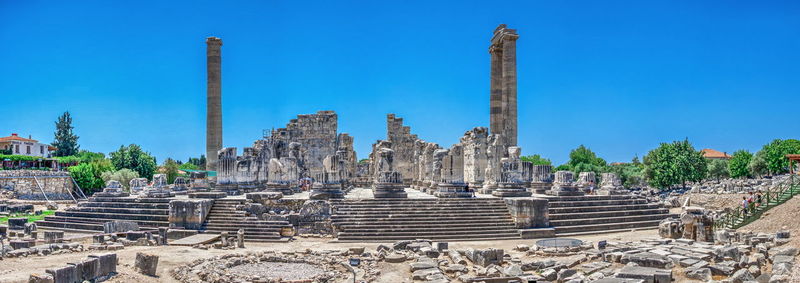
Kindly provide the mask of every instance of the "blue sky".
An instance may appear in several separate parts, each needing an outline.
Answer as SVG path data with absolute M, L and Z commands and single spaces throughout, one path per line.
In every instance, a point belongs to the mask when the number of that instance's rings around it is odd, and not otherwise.
M 386 136 L 385 114 L 396 113 L 422 138 L 449 147 L 468 129 L 489 123 L 489 55 L 487 50 L 492 31 L 500 22 L 518 30 L 519 142 L 524 154 L 541 154 L 559 164 L 567 161 L 569 150 L 583 143 L 609 161 L 628 161 L 664 142 L 688 138 L 698 149 L 707 147 L 729 152 L 739 149 L 756 150 L 773 138 L 799 138 L 798 107 L 800 99 L 800 1 L 518 1 L 490 2 L 452 1 L 254 1 L 22 1 L 0 0 L 0 95 L 4 113 L 0 127 L 3 137 L 13 132 L 51 142 L 56 119 L 63 111 L 71 111 L 82 148 L 107 153 L 127 143 L 138 143 L 160 160 L 170 156 L 182 160 L 205 153 L 205 37 L 217 36 L 223 39 L 223 118 L 225 146 L 246 147 L 262 135 L 262 129 L 282 127 L 297 114 L 334 109 L 339 115 L 339 131 L 353 134 L 359 159 L 367 156 L 371 143 Z

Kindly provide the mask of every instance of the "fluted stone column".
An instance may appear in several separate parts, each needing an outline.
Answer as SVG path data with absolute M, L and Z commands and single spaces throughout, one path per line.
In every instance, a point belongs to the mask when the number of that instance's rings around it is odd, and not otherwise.
M 553 185 L 551 190 L 546 193 L 550 195 L 563 196 L 581 196 L 585 194 L 577 188 L 574 179 L 574 173 L 570 171 L 557 171 L 555 174 Z
M 600 188 L 597 193 L 599 195 L 623 195 L 628 193 L 622 185 L 621 179 L 614 173 L 603 173 L 601 176 L 602 180 L 601 181 Z
M 545 194 L 547 190 L 551 188 L 553 180 L 552 171 L 552 165 L 534 165 L 533 167 L 531 179 L 531 192 L 538 194 Z
M 596 188 L 596 175 L 594 172 L 588 171 L 590 172 L 580 172 L 578 178 L 577 187 L 581 190 L 588 193 L 594 191 Z
M 506 137 L 506 142 L 507 146 L 517 146 L 517 84 L 516 49 L 516 41 L 519 36 L 515 34 L 513 30 L 504 36 L 503 45 L 503 64 L 502 68 L 504 85 L 503 83 L 504 91 L 503 92 L 505 121 L 504 126 L 504 132 L 503 136 Z
M 206 154 L 206 170 L 217 171 L 218 152 L 222 147 L 222 123 L 221 100 L 221 49 L 222 43 L 221 39 L 214 37 L 208 37 L 206 41 L 207 45 L 207 121 Z
M 507 28 L 505 24 L 501 24 L 495 29 L 489 50 L 491 55 L 490 106 L 490 128 L 491 134 L 500 135 L 504 139 L 502 143 L 504 147 L 517 146 L 517 84 L 516 51 L 516 41 L 519 37 L 515 30 Z
M 503 100 L 503 88 L 502 65 L 502 57 L 501 48 L 493 45 L 489 50 L 491 61 L 490 88 L 490 126 L 491 134 L 497 134 L 504 135 L 503 130 L 505 127 Z

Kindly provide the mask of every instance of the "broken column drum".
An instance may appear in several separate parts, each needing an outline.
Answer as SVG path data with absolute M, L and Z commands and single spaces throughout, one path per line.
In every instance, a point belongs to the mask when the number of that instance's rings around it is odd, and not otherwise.
M 538 194 L 545 194 L 552 186 L 553 181 L 552 166 L 550 165 L 534 165 L 532 170 L 531 183 L 530 187 L 532 192 Z
M 487 142 L 488 144 L 486 152 L 487 158 L 487 165 L 485 170 L 483 186 L 480 190 L 481 193 L 486 194 L 490 194 L 497 188 L 500 177 L 500 161 L 504 154 L 504 147 L 501 143 L 502 137 L 496 134 L 488 135 Z
M 602 173 L 601 178 L 602 178 L 600 188 L 597 193 L 599 195 L 623 195 L 628 193 L 624 188 L 620 179 L 618 175 L 614 173 Z
M 434 194 L 436 196 L 442 198 L 472 197 L 473 194 L 467 188 L 467 183 L 464 182 L 464 157 L 462 145 L 457 144 L 452 146 L 449 150 L 445 150 L 446 154 L 441 160 L 440 179 L 437 190 Z
M 515 146 L 508 147 L 508 157 L 501 160 L 501 164 L 500 181 L 496 189 L 492 193 L 493 196 L 502 197 L 527 197 L 531 196 L 531 192 L 527 191 L 528 184 L 526 182 L 523 176 L 523 163 L 520 158 L 520 148 Z
M 590 171 L 591 172 L 580 172 L 578 178 L 577 184 L 575 185 L 579 188 L 578 189 L 583 191 L 584 192 L 588 192 L 592 191 L 596 189 L 596 177 L 595 173 Z
M 344 162 L 340 162 L 342 156 L 336 155 L 328 155 L 323 161 L 323 173 L 318 175 L 312 187 L 309 197 L 311 199 L 339 199 L 344 198 L 344 193 L 342 190 L 342 182 L 345 171 L 343 167 Z
M 551 190 L 546 193 L 550 195 L 563 196 L 581 196 L 585 194 L 577 188 L 574 182 L 574 173 L 570 171 L 557 171 L 555 174 L 554 181 Z
M 407 195 L 403 181 L 402 175 L 398 172 L 394 170 L 393 164 L 394 152 L 391 148 L 381 147 L 377 151 L 376 177 L 373 186 L 373 194 L 375 198 L 407 198 Z

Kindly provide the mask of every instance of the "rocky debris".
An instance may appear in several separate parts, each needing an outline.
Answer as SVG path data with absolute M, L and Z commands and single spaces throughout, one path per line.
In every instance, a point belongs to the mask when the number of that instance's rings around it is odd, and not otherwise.
M 84 246 L 79 243 L 63 243 L 47 244 L 35 246 L 33 241 L 11 241 L 11 244 L 5 246 L 4 255 L 3 257 L 12 258 L 23 257 L 56 255 L 60 254 L 85 251 Z
M 685 270 L 685 275 L 687 278 L 694 279 L 706 282 L 712 280 L 712 273 L 710 269 L 708 268 L 689 268 Z
M 116 254 L 103 254 L 101 255 L 90 255 L 82 261 L 71 263 L 64 267 L 47 269 L 45 274 L 36 273 L 30 275 L 29 282 L 82 282 L 86 281 L 93 282 L 100 282 L 108 279 L 116 274 L 116 267 L 118 263 Z
M 503 263 L 503 259 L 504 251 L 501 249 L 496 249 L 492 248 L 486 249 L 470 249 L 472 248 L 466 250 L 466 257 L 471 260 L 473 264 L 485 267 L 490 264 L 494 264 L 499 265 Z
M 397 253 L 394 253 L 384 257 L 384 261 L 388 262 L 389 263 L 400 263 L 405 262 L 407 258 L 406 257 L 405 255 Z
M 172 277 L 182 282 L 288 282 L 343 282 L 350 273 L 341 268 L 343 263 L 348 261 L 349 250 L 331 250 L 317 251 L 308 249 L 302 252 L 287 252 L 267 251 L 255 253 L 239 254 L 227 254 L 205 259 L 199 259 L 188 264 L 182 265 L 170 271 Z M 363 274 L 363 280 L 360 275 L 358 281 L 373 282 L 379 273 L 377 266 L 377 258 L 370 253 L 364 253 L 360 258 L 362 263 L 355 268 L 360 269 L 359 274 Z
M 139 273 L 150 276 L 156 276 L 157 269 L 159 257 L 155 255 L 140 252 L 137 253 L 134 267 Z

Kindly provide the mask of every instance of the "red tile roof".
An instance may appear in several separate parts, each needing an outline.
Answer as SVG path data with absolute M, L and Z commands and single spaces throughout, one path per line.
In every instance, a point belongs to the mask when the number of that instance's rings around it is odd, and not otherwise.
M 727 159 L 731 158 L 731 156 L 724 152 L 722 152 L 712 149 L 704 149 L 700 151 L 703 153 L 704 158 L 716 158 Z
M 23 138 L 18 136 L 16 133 L 12 133 L 12 135 L 7 137 L 0 137 L 0 142 L 5 142 L 12 141 L 17 140 L 15 141 L 30 142 L 39 142 L 36 140 Z

